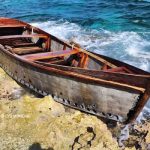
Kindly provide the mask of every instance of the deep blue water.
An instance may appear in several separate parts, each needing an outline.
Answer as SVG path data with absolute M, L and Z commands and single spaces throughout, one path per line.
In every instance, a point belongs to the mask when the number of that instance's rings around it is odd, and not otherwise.
M 0 16 L 4 16 L 9 17 L 21 19 L 27 21 L 39 21 L 56 20 L 63 19 L 76 24 L 80 25 L 85 28 L 92 29 L 98 29 L 102 28 L 106 30 L 117 31 L 133 31 L 146 32 L 150 31 L 150 0 L 128 0 L 124 1 L 120 0 L 67 0 L 12 0 L 0 0 L 1 5 L 0 8 Z
M 41 28 L 54 35 L 65 40 L 73 40 L 81 44 L 81 45 L 89 50 L 115 58 L 131 64 L 145 70 L 150 72 L 150 0 L 124 0 L 126 1 L 118 0 L 48 0 L 0 0 L 0 16 L 21 19 Z

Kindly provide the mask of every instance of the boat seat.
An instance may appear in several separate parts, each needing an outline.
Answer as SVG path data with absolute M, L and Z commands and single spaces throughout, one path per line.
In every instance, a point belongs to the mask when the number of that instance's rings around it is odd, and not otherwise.
M 3 45 L 7 45 L 14 47 L 15 48 L 9 49 L 9 50 L 14 53 L 21 55 L 22 54 L 26 54 L 38 52 L 43 52 L 44 50 L 43 48 L 36 46 L 34 46 L 31 42 L 30 44 L 28 43 L 29 44 L 22 42 L 24 43 L 20 42 L 15 42 L 15 40 L 18 40 L 26 38 L 35 38 L 33 37 L 43 38 L 47 40 L 50 38 L 47 35 L 43 34 L 30 34 L 28 35 L 12 35 L 0 36 L 0 40 L 5 42 L 3 42 Z M 11 39 L 13 39 L 13 43 L 12 41 L 11 45 L 10 44 Z M 48 45 L 47 48 L 48 49 L 49 49 Z M 9 43 L 7 42 L 8 40 L 9 42 Z M 13 44 L 14 43 L 16 44 Z
M 78 53 L 78 51 L 74 49 L 72 50 L 63 50 L 51 52 L 46 52 L 33 54 L 29 54 L 21 56 L 23 59 L 27 59 L 33 61 L 47 59 L 58 57 L 61 57 L 74 54 Z
M 35 43 L 30 43 L 32 42 L 28 43 L 30 42 L 25 42 L 23 43 L 17 43 L 13 44 L 13 48 L 14 46 L 16 48 L 21 47 L 34 46 L 35 46 Z
M 14 53 L 19 55 L 32 53 L 39 52 L 40 52 L 44 51 L 44 49 L 40 47 L 36 46 L 27 46 L 29 47 L 24 47 L 12 48 L 11 52 L 12 51 Z

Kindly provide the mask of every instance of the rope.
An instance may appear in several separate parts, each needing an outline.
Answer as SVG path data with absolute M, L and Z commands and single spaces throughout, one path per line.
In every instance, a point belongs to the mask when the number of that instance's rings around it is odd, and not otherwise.
M 72 51 L 74 48 L 75 44 L 73 42 L 72 47 Z

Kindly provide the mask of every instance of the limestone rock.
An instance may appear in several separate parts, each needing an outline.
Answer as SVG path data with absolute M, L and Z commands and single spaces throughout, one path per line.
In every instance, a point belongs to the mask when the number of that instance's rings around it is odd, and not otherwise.
M 108 129 L 105 123 L 104 123 L 98 118 L 64 106 L 54 101 L 51 96 L 47 96 L 43 98 L 37 98 L 30 93 L 26 91 L 21 87 L 13 80 L 9 77 L 6 74 L 1 68 L 0 71 L 0 149 L 4 149 L 27 150 L 39 149 L 50 150 L 79 150 L 77 149 L 86 150 L 119 150 L 119 149 L 116 137 L 118 137 L 120 130 L 118 126 L 112 130 Z M 143 149 L 148 149 L 150 142 L 150 132 L 145 132 L 150 130 L 150 123 L 147 123 L 142 126 L 139 125 L 135 126 L 135 130 L 130 131 L 130 135 L 128 139 L 124 142 L 126 147 L 125 150 L 135 150 L 140 141 Z M 145 143 L 141 140 L 140 135 L 144 135 L 144 133 L 147 133 L 145 137 Z M 138 131 L 137 134 L 133 132 Z
M 118 145 L 116 140 L 112 136 L 111 132 L 108 130 L 106 125 L 96 117 L 86 114 L 80 112 L 76 110 L 71 111 L 67 108 L 60 104 L 56 102 L 49 96 L 42 98 L 37 98 L 28 93 L 21 94 L 15 101 L 10 101 L 15 98 L 15 93 L 13 97 L 11 96 L 14 90 L 20 90 L 21 88 L 17 83 L 10 78 L 0 69 L 0 85 L 1 89 L 0 94 L 1 94 L 0 99 L 0 147 L 3 149 L 10 149 L 21 150 L 37 148 L 41 149 L 60 150 L 75 150 L 79 149 L 86 150 L 108 150 L 106 149 L 119 150 Z M 10 92 L 7 94 L 8 90 Z M 6 94 L 3 92 L 6 91 Z M 18 94 L 16 91 L 16 95 Z

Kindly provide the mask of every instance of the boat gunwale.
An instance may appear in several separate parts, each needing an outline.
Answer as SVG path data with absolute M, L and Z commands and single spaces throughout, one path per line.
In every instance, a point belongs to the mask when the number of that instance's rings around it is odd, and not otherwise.
M 150 75 L 135 74 L 122 72 L 112 72 L 105 70 L 99 70 L 93 69 L 83 68 L 71 66 L 67 66 L 58 64 L 49 64 L 49 65 L 58 67 L 61 66 L 59 67 L 70 68 L 74 69 L 83 70 L 90 71 L 95 73 L 102 72 L 113 74 L 125 75 L 139 77 L 145 78 L 149 78 L 150 80 Z M 39 62 L 41 61 L 34 61 L 34 63 L 38 63 L 41 64 Z M 47 66 L 48 64 L 47 62 L 47 64 L 45 63 Z M 42 64 L 44 65 L 44 63 Z

